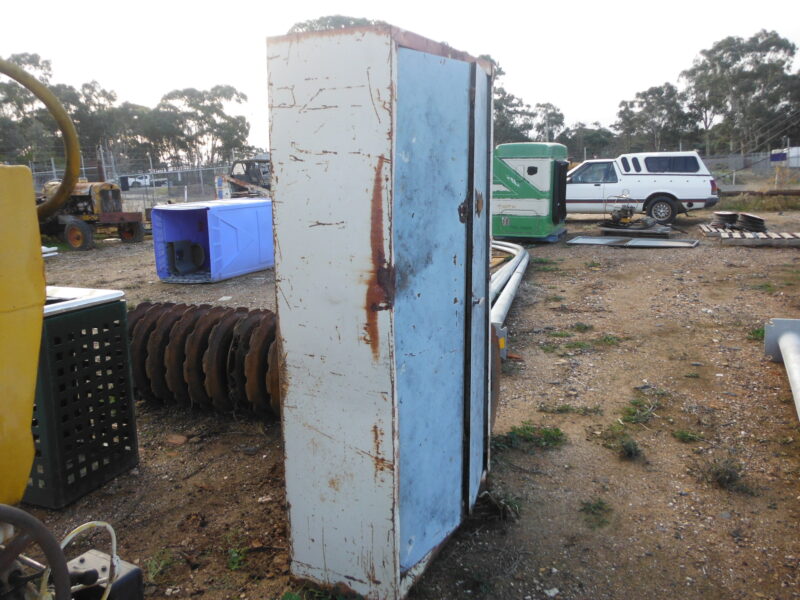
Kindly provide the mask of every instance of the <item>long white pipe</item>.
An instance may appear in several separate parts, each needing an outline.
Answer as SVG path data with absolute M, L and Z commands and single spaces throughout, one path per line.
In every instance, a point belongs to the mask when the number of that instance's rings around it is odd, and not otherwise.
M 522 260 L 524 255 L 529 254 L 520 246 L 514 244 L 492 241 L 492 247 L 505 252 L 513 253 L 514 257 L 493 274 L 490 281 L 490 302 L 494 303 L 496 299 L 507 283 Z
M 490 314 L 491 323 L 501 326 L 504 322 L 518 290 L 521 281 L 530 259 L 528 252 L 523 250 L 521 254 L 521 258 L 510 278 L 503 288 L 502 292 L 492 306 Z
M 778 343 L 787 375 L 793 395 L 797 414 L 800 416 L 800 334 L 793 331 L 786 331 L 779 336 Z

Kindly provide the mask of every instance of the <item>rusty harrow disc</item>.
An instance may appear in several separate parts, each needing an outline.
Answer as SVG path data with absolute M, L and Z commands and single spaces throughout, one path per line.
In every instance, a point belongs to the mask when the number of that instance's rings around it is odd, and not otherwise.
M 208 313 L 211 308 L 210 304 L 209 305 L 193 306 L 182 315 L 172 328 L 164 354 L 165 376 L 167 387 L 176 401 L 183 404 L 189 404 L 190 399 L 188 386 L 184 377 L 184 364 L 186 357 L 185 348 L 186 340 L 194 329 L 199 318 Z
M 253 310 L 247 316 L 236 323 L 228 354 L 226 369 L 227 380 L 230 400 L 236 409 L 253 410 L 253 406 L 248 403 L 245 386 L 246 381 L 245 374 L 245 360 L 250 348 L 252 333 L 264 317 L 266 311 L 260 310 Z
M 188 305 L 184 304 L 143 302 L 129 313 L 128 320 L 133 379 L 137 397 L 152 401 L 177 402 L 194 406 L 213 407 L 221 411 L 254 411 L 263 415 L 271 409 L 279 415 L 279 389 L 276 341 L 277 317 L 269 310 Z
M 247 314 L 247 308 L 239 308 L 223 316 L 210 332 L 207 348 L 203 356 L 202 364 L 205 375 L 205 389 L 207 394 L 211 399 L 214 407 L 222 411 L 230 411 L 235 407 L 230 401 L 228 391 L 227 370 L 228 356 L 233 336 L 234 328 L 238 321 L 244 318 Z
M 209 335 L 216 324 L 224 315 L 231 313 L 234 309 L 223 307 L 214 307 L 198 319 L 193 330 L 187 338 L 185 343 L 184 380 L 188 387 L 190 401 L 193 406 L 212 407 L 211 399 L 205 391 L 205 374 L 203 368 L 203 356 L 208 347 Z
M 138 396 L 143 399 L 151 400 L 155 399 L 146 370 L 147 349 L 149 338 L 153 331 L 159 318 L 175 304 L 173 303 L 165 303 L 151 305 L 137 321 L 130 332 L 131 340 L 130 345 L 133 381 Z
M 145 369 L 153 393 L 157 399 L 163 402 L 169 402 L 173 400 L 165 378 L 165 349 L 170 340 L 171 332 L 175 324 L 191 307 L 185 304 L 178 304 L 163 312 L 157 321 L 147 343 L 147 356 L 145 362 Z
M 266 384 L 269 395 L 269 401 L 272 412 L 276 417 L 280 418 L 282 409 L 282 401 L 280 385 L 280 376 L 281 346 L 279 337 L 276 330 L 276 339 L 271 345 L 268 354 L 267 362 L 268 368 L 266 374 Z
M 276 319 L 274 313 L 265 310 L 262 318 L 253 330 L 249 340 L 249 348 L 244 357 L 243 372 L 245 381 L 244 385 L 247 399 L 252 409 L 258 412 L 264 412 L 268 410 L 269 404 L 269 393 L 267 389 L 266 375 L 268 366 L 267 361 L 269 349 L 275 338 L 275 329 Z
M 129 335 L 129 339 L 132 338 L 133 330 L 136 324 L 144 315 L 149 308 L 153 306 L 153 303 L 149 302 L 143 302 L 138 304 L 135 308 L 129 311 L 127 315 L 127 324 Z

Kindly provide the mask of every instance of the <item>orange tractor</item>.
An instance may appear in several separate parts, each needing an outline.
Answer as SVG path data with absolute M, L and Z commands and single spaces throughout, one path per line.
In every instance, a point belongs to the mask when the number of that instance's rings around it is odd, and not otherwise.
M 68 199 L 55 213 L 39 221 L 40 233 L 47 235 L 56 235 L 68 244 L 71 249 L 86 250 L 93 247 L 95 230 L 98 225 L 115 226 L 119 236 L 123 242 L 136 243 L 144 240 L 144 226 L 140 212 L 123 212 L 122 205 L 121 191 L 118 185 L 107 182 L 86 182 L 79 181 L 73 186 Z M 46 183 L 43 190 L 43 197 L 37 200 L 37 204 L 42 204 L 55 193 L 60 184 L 59 180 Z

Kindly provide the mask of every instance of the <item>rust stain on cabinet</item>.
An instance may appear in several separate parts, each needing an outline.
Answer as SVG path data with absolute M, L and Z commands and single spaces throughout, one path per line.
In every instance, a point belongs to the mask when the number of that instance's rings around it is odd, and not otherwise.
M 371 346 L 373 358 L 377 360 L 380 355 L 380 351 L 377 312 L 391 309 L 393 304 L 395 289 L 395 276 L 393 267 L 387 263 L 384 247 L 383 226 L 383 171 L 386 160 L 382 154 L 378 159 L 374 178 L 371 205 L 371 226 L 370 233 L 372 268 L 367 285 L 365 303 L 366 318 L 365 333 L 365 341 Z

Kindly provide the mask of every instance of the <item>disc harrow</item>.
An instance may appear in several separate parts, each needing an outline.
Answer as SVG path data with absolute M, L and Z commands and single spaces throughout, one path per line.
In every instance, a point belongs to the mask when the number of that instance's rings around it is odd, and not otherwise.
M 253 411 L 253 406 L 249 403 L 246 393 L 246 387 L 245 360 L 250 351 L 250 346 L 253 330 L 259 325 L 263 318 L 263 311 L 251 311 L 247 316 L 235 324 L 227 362 L 226 372 L 230 401 L 237 407 L 242 407 Z
M 132 370 L 133 381 L 136 395 L 146 400 L 155 400 L 156 398 L 152 390 L 146 370 L 147 348 L 149 339 L 159 318 L 175 304 L 173 303 L 161 303 L 151 305 L 140 318 L 136 320 L 133 328 L 129 329 Z
M 200 305 L 186 311 L 180 319 L 176 322 L 171 331 L 164 355 L 166 385 L 176 401 L 181 404 L 190 404 L 190 399 L 188 386 L 184 378 L 185 345 L 188 337 L 192 332 L 199 318 L 207 313 L 212 307 L 208 305 Z
M 188 388 L 191 406 L 206 408 L 212 408 L 211 398 L 207 394 L 205 390 L 205 373 L 203 369 L 203 356 L 208 346 L 208 338 L 211 331 L 218 321 L 227 313 L 234 309 L 223 307 L 215 307 L 199 318 L 194 329 L 188 336 L 184 347 L 185 357 L 183 368 L 184 380 Z
M 244 386 L 247 399 L 254 411 L 263 413 L 269 411 L 269 403 L 270 393 L 267 387 L 268 360 L 270 348 L 275 340 L 276 328 L 276 319 L 274 314 L 268 311 L 253 330 L 250 336 L 248 350 L 244 357 L 243 371 L 245 380 Z
M 270 394 L 272 388 L 277 391 L 277 366 L 271 366 L 274 372 L 270 373 L 270 351 L 275 342 L 277 323 L 276 315 L 268 310 L 165 303 L 142 303 L 128 313 L 128 323 L 133 376 L 136 396 L 144 400 L 161 403 L 173 403 L 226 412 L 265 414 L 279 412 L 279 399 Z
M 233 332 L 236 325 L 246 314 L 246 309 L 236 309 L 222 317 L 209 333 L 208 346 L 202 358 L 202 363 L 205 376 L 205 389 L 215 408 L 223 412 L 227 412 L 234 409 L 234 405 L 230 402 L 227 375 L 227 365 L 233 339 Z
M 165 364 L 165 350 L 170 338 L 171 331 L 176 323 L 190 307 L 185 304 L 177 304 L 162 313 L 149 337 L 147 344 L 147 355 L 145 361 L 145 371 L 150 381 L 151 390 L 156 397 L 165 401 L 175 402 L 168 388 L 165 377 L 166 373 Z

